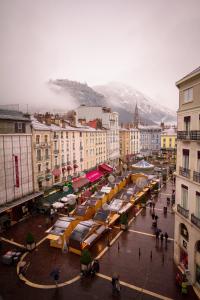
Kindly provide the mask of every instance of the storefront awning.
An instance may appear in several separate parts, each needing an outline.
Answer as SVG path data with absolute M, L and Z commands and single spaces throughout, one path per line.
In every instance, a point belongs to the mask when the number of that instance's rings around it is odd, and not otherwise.
M 72 186 L 74 190 L 82 187 L 89 183 L 89 180 L 86 178 L 81 178 L 77 180 L 72 183 Z
M 55 168 L 52 172 L 53 175 L 56 176 L 60 176 L 61 174 L 61 170 L 59 168 Z
M 7 210 L 24 203 L 29 201 L 30 200 L 31 200 L 40 196 L 43 195 L 43 192 L 38 192 L 34 193 L 30 195 L 24 197 L 20 199 L 18 199 L 8 203 L 6 203 L 6 205 L 1 206 L 0 209 L 0 213 L 2 213 L 2 212 Z
M 88 172 L 86 175 L 87 179 L 91 182 L 94 182 L 99 179 L 103 176 L 103 173 L 97 170 L 93 170 L 95 171 Z
M 113 171 L 113 169 L 110 165 L 106 164 L 101 164 L 100 166 L 99 164 L 99 169 L 100 171 L 104 171 L 109 173 Z

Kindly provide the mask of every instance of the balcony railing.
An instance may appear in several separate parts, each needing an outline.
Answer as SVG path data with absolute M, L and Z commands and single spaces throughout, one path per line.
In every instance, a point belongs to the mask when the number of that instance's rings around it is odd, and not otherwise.
M 200 183 L 200 172 L 193 171 L 193 181 Z
M 179 170 L 179 174 L 184 177 L 189 178 L 190 178 L 190 169 L 184 168 L 185 167 L 180 167 Z
M 42 161 L 43 159 L 43 157 L 41 156 L 37 157 L 36 156 L 37 161 Z
M 59 150 L 57 148 L 55 151 L 54 149 L 54 154 L 58 154 L 59 152 Z
M 177 210 L 180 214 L 186 218 L 190 217 L 189 216 L 189 210 L 187 210 L 184 208 L 179 204 L 177 204 Z
M 83 146 L 80 146 L 80 150 L 83 150 Z
M 74 165 L 76 162 L 77 164 L 77 160 L 73 160 Z
M 83 162 L 83 158 L 80 158 L 80 162 Z
M 177 134 L 177 139 L 182 140 L 200 140 L 200 130 L 193 130 L 191 131 L 178 131 Z
M 67 165 L 71 165 L 71 162 L 69 161 L 67 161 Z
M 200 218 L 196 217 L 194 214 L 191 214 L 191 222 L 195 225 L 200 229 Z

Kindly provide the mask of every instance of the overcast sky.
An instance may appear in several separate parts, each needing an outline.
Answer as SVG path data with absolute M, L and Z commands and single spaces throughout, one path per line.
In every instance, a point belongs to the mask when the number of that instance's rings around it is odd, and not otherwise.
M 0 0 L 0 103 L 42 103 L 55 102 L 55 97 L 47 90 L 46 83 L 49 79 L 64 78 L 85 82 L 91 85 L 104 84 L 111 81 L 119 81 L 132 86 L 155 100 L 173 109 L 178 109 L 178 91 L 175 85 L 176 81 L 200 65 L 200 0 L 84 0 Z M 67 101 L 63 98 L 60 102 Z

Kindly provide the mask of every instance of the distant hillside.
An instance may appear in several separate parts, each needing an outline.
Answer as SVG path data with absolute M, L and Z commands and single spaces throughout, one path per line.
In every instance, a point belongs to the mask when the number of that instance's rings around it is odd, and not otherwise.
M 63 94 L 70 95 L 74 100 L 74 109 L 79 105 L 84 104 L 88 106 L 106 106 L 111 107 L 113 111 L 119 112 L 120 116 L 120 122 L 129 122 L 133 121 L 133 115 L 136 103 L 136 101 L 138 106 L 140 117 L 142 121 L 148 124 L 160 123 L 161 121 L 168 122 L 176 122 L 176 113 L 154 102 L 149 98 L 145 96 L 140 92 L 135 90 L 131 87 L 126 86 L 119 83 L 112 83 L 107 85 L 101 86 L 97 86 L 92 88 L 85 84 L 80 83 L 75 81 L 71 81 L 67 79 L 59 79 L 55 80 L 49 80 L 49 87 L 53 90 L 59 87 L 59 91 Z

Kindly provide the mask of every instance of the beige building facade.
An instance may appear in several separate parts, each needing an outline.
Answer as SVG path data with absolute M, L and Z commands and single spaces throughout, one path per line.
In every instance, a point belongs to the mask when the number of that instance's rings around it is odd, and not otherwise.
M 179 90 L 178 128 L 177 137 L 177 145 L 176 186 L 176 198 L 175 221 L 175 233 L 174 256 L 175 263 L 185 271 L 188 278 L 195 288 L 196 291 L 200 294 L 200 67 L 195 70 L 176 83 Z

